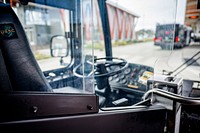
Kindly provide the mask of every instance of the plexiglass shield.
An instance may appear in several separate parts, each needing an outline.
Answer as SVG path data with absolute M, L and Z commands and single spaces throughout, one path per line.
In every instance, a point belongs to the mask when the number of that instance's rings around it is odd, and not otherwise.
M 151 89 L 160 88 L 165 88 L 165 84 L 161 84 L 160 82 L 169 84 L 173 86 L 173 83 L 181 81 L 183 79 L 199 81 L 199 49 L 195 47 L 197 44 L 193 36 L 194 27 L 186 21 L 186 2 L 178 0 L 153 0 L 149 1 L 145 0 L 134 0 L 130 1 L 120 0 L 117 1 L 113 0 L 103 1 L 91 0 L 57 1 L 57 3 L 53 1 L 36 1 L 30 2 L 25 6 L 18 4 L 14 5 L 13 8 L 18 16 L 25 30 L 34 54 L 48 82 L 56 93 L 92 93 L 98 95 L 100 107 L 109 107 L 132 106 L 142 101 L 145 93 Z

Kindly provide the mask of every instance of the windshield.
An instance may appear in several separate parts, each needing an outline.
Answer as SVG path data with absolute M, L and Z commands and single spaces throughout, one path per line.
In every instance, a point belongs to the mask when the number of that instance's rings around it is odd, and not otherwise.
M 118 57 L 125 58 L 129 62 L 154 67 L 154 74 L 161 74 L 165 71 L 168 72 L 172 72 L 172 75 L 176 75 L 185 78 L 183 79 L 199 80 L 199 73 L 200 69 L 199 65 L 199 50 L 196 45 L 197 45 L 192 39 L 190 35 L 192 26 L 186 23 L 185 18 L 186 1 L 174 0 L 167 1 L 161 0 L 154 0 L 148 3 L 146 0 L 134 1 L 111 0 L 107 2 L 110 25 L 112 42 L 113 50 L 113 56 Z M 196 54 L 197 54 L 195 58 L 191 58 Z
M 109 0 L 105 1 L 89 0 L 60 1 L 57 3 L 52 2 L 46 3 L 39 0 L 36 2 L 29 2 L 28 5 L 14 4 L 12 7 L 18 16 L 24 28 L 30 43 L 31 48 L 38 63 L 45 77 L 55 92 L 62 93 L 94 93 L 105 99 L 109 99 L 108 106 L 128 105 L 132 105 L 140 101 L 142 96 L 148 89 L 148 80 L 157 79 L 159 75 L 165 76 L 166 80 L 171 79 L 167 77 L 183 78 L 183 79 L 199 81 L 200 63 L 200 54 L 199 45 L 194 38 L 192 33 L 199 33 L 200 28 L 196 25 L 188 24 L 185 18 L 186 0 L 139 0 Z M 108 93 L 115 93 L 111 96 L 107 96 Z

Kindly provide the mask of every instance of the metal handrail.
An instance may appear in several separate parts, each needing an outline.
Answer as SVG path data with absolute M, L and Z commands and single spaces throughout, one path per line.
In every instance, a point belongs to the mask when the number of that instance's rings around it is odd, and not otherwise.
M 148 91 L 144 94 L 143 99 L 144 100 L 146 100 L 150 94 L 156 94 L 160 96 L 162 96 L 171 100 L 173 100 L 182 104 L 189 105 L 200 105 L 200 97 L 196 98 L 192 97 L 183 96 L 176 94 L 166 91 L 159 89 L 152 89 Z

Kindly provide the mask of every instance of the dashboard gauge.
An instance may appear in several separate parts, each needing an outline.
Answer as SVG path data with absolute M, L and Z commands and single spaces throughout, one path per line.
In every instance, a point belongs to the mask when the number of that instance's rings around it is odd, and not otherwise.
M 116 73 L 113 77 L 113 78 L 117 78 L 118 76 Z
M 121 79 L 117 78 L 116 77 L 115 82 L 119 82 L 120 80 Z
M 136 73 L 134 71 L 131 75 L 131 77 L 135 77 Z
M 136 72 L 137 70 L 137 68 L 135 68 L 134 67 L 133 72 Z
M 125 68 L 124 74 L 126 74 L 126 75 L 130 73 L 131 71 L 130 67 L 129 69 L 128 67 L 126 70 Z
M 126 78 L 125 80 L 124 78 L 121 82 L 122 84 L 126 84 L 127 82 Z
M 112 81 L 113 79 L 114 78 L 110 76 L 109 79 L 109 81 Z
M 124 75 L 120 75 L 119 77 L 120 79 L 124 79 L 126 77 Z

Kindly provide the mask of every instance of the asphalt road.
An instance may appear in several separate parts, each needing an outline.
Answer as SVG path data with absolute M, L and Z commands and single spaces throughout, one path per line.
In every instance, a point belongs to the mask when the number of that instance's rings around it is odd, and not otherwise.
M 162 73 L 162 70 L 174 71 L 177 68 L 184 63 L 198 52 L 200 51 L 200 45 L 191 45 L 187 47 L 185 47 L 181 49 L 167 50 L 162 50 L 159 46 L 155 46 L 154 47 L 153 42 L 148 42 L 144 43 L 140 43 L 123 46 L 114 47 L 113 50 L 113 56 L 125 59 L 129 62 L 131 63 L 135 63 L 149 66 L 154 67 L 155 73 Z M 192 59 L 193 63 L 190 65 L 188 65 L 192 62 L 189 62 L 184 65 L 178 70 L 174 72 L 174 75 L 180 76 L 184 78 L 185 79 L 189 79 L 196 80 L 200 81 L 200 58 L 200 53 Z M 59 62 L 59 58 L 53 59 L 42 60 L 38 61 L 40 65 L 43 70 L 52 69 L 56 67 L 60 67 Z M 103 51 L 95 50 L 94 53 L 97 57 L 103 57 L 105 56 L 105 52 Z M 65 58 L 66 62 L 69 62 L 69 58 Z

